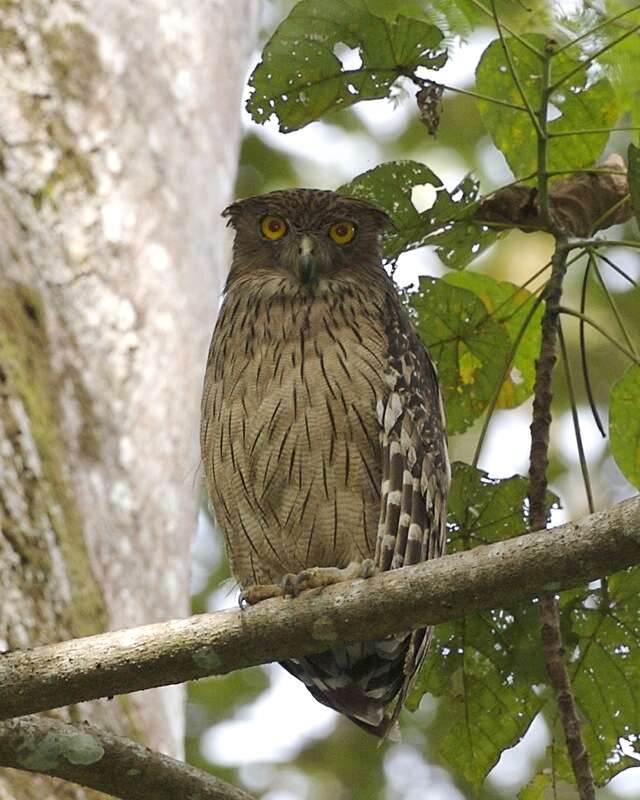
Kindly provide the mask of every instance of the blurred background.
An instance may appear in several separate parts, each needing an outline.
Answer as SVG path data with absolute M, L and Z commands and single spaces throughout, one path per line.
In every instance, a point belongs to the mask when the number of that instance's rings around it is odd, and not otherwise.
M 346 720 L 314 701 L 304 687 L 276 664 L 190 684 L 187 749 L 189 761 L 246 788 L 265 800 L 460 800 L 479 796 L 439 764 L 433 746 L 447 721 L 436 717 L 437 701 L 426 695 L 415 715 L 405 711 L 402 720 L 403 743 L 377 747 L 377 743 Z M 400 86 L 392 100 L 364 102 L 291 134 L 279 134 L 275 122 L 258 127 L 243 110 L 245 131 L 235 196 L 242 197 L 296 185 L 332 189 L 387 160 L 412 158 L 428 165 L 451 189 L 469 172 L 481 179 L 483 194 L 514 179 L 501 155 L 492 145 L 471 97 L 447 91 L 437 138 L 432 138 L 418 119 L 412 86 Z M 581 375 L 577 320 L 564 323 L 596 510 L 635 494 L 610 457 L 607 440 L 600 435 L 588 405 Z M 554 523 L 588 513 L 565 382 L 560 368 L 555 384 L 551 487 L 561 499 L 562 508 L 554 513 Z M 219 536 L 203 502 L 194 549 L 192 588 L 194 613 L 235 606 L 238 592 L 230 581 Z M 526 403 L 517 409 L 495 412 L 478 465 L 496 478 L 527 473 L 531 405 Z M 504 754 L 491 773 L 480 796 L 484 800 L 515 798 L 522 786 L 543 767 L 550 731 L 544 717 L 538 716 L 522 742 Z M 470 268 L 517 284 L 523 282 L 548 261 L 551 253 L 551 237 L 512 231 L 473 263 Z M 596 332 L 587 330 L 587 346 L 595 400 L 606 427 L 607 388 L 626 369 L 625 359 Z M 488 28 L 477 30 L 465 40 L 451 38 L 449 64 L 435 76 L 438 81 L 461 88 L 473 86 L 473 71 L 483 50 L 496 34 Z M 400 286 L 412 286 L 420 273 L 436 277 L 446 272 L 437 257 L 426 247 L 401 256 L 394 276 Z M 637 334 L 640 315 L 639 289 L 611 268 L 603 276 L 622 314 Z M 499 8 L 522 23 L 533 7 L 538 30 L 553 12 L 571 14 L 590 4 L 579 1 L 523 3 L 504 1 Z M 264 3 L 261 31 L 252 69 L 264 43 L 295 3 L 272 0 Z M 598 798 L 640 798 L 640 767 L 618 775 Z M 592 275 L 589 285 L 589 315 L 611 330 L 617 330 L 601 286 Z M 481 422 L 450 442 L 452 460 L 471 461 Z M 640 252 L 613 248 L 607 256 L 637 282 L 640 278 Z M 585 262 L 571 265 L 566 283 L 567 305 L 578 307 Z M 625 153 L 631 134 L 613 133 L 606 152 Z M 629 222 L 627 230 L 608 230 L 610 238 L 638 238 L 637 224 Z M 557 800 L 568 800 L 575 795 L 558 791 Z M 340 55 L 348 63 L 350 52 Z

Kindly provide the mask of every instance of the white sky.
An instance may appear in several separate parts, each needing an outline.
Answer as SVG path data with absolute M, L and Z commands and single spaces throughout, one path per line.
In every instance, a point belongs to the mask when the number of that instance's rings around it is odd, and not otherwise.
M 229 766 L 244 765 L 243 777 L 254 791 L 260 791 L 273 773 L 268 764 L 286 764 L 309 739 L 326 736 L 335 725 L 336 714 L 314 700 L 302 684 L 276 665 L 267 667 L 272 685 L 253 705 L 204 734 L 204 746 L 207 756 L 216 763 Z M 258 129 L 245 115 L 245 123 L 276 148 L 310 162 L 304 183 L 320 188 L 332 188 L 383 161 L 383 151 L 369 138 L 353 135 L 320 121 L 283 137 L 272 122 Z M 385 771 L 391 787 L 405 800 L 458 800 L 462 798 L 443 770 L 425 763 L 410 746 L 401 745 L 390 748 L 385 758 Z M 480 465 L 494 476 L 503 478 L 517 472 L 526 473 L 529 443 L 529 412 L 526 406 L 519 411 L 499 412 L 490 428 Z M 503 755 L 488 779 L 501 789 L 516 793 L 549 741 L 544 721 L 537 719 L 521 743 Z M 386 100 L 359 103 L 354 110 L 382 142 L 403 129 L 407 115 L 415 113 L 412 102 L 397 106 Z M 463 48 L 456 47 L 446 67 L 437 73 L 439 81 L 463 87 L 472 83 L 472 70 L 493 34 L 489 30 L 477 32 Z M 451 148 L 429 148 L 428 163 L 449 188 L 453 186 L 468 172 L 468 166 Z M 403 255 L 395 276 L 401 286 L 413 281 L 419 272 L 438 275 L 443 271 L 438 258 L 424 250 Z M 608 785 L 621 798 L 640 798 L 640 769 L 627 770 Z M 503 159 L 488 145 L 484 154 L 485 169 L 496 184 L 512 179 Z M 265 800 L 299 800 L 305 791 L 304 779 L 297 775 L 286 775 L 289 785 L 265 795 Z M 605 446 L 584 410 L 585 447 L 592 458 L 598 457 Z M 556 426 L 562 448 L 569 454 L 576 452 L 569 413 Z M 212 597 L 211 610 L 236 605 L 236 594 L 223 587 Z M 196 565 L 207 554 L 201 529 L 196 546 Z M 559 488 L 574 493 L 579 482 L 575 475 Z M 567 511 L 558 513 L 556 523 L 565 518 Z M 205 574 L 196 570 L 196 585 Z M 565 0 L 564 7 L 575 6 L 574 0 Z M 577 456 L 570 456 L 577 466 Z

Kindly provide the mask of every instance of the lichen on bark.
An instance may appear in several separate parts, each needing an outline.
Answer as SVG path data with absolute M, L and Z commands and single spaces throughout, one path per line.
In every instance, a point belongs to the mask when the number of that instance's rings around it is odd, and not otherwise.
M 23 587 L 27 587 L 35 603 L 47 602 L 48 587 L 56 568 L 54 550 L 44 546 L 45 535 L 40 535 L 45 527 L 53 536 L 53 547 L 60 547 L 69 590 L 66 602 L 57 604 L 60 628 L 72 636 L 87 635 L 104 629 L 106 622 L 104 602 L 94 579 L 69 477 L 65 475 L 66 457 L 60 427 L 60 412 L 56 400 L 60 391 L 52 368 L 46 325 L 46 313 L 37 289 L 23 284 L 2 280 L 0 287 L 0 416 L 4 433 L 7 462 L 2 471 L 5 482 L 0 476 L 0 510 L 3 535 L 18 556 L 24 575 Z M 19 483 L 11 487 L 5 480 L 11 475 L 19 479 Z M 7 635 L 8 647 L 24 645 Z

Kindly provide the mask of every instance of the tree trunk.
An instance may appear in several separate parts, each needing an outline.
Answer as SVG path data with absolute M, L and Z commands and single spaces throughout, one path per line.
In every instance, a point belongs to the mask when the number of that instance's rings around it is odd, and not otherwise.
M 0 526 L 0 651 L 185 615 L 188 609 L 189 546 L 197 515 L 199 482 L 197 444 L 198 405 L 206 349 L 225 272 L 226 235 L 218 212 L 231 198 L 240 133 L 240 96 L 257 14 L 257 0 L 189 0 L 178 4 L 169 0 L 0 0 Z M 166 687 L 115 700 L 82 704 L 57 714 L 64 719 L 87 719 L 173 755 L 182 753 L 182 691 Z M 88 798 L 90 792 L 6 769 L 0 776 L 0 799 Z

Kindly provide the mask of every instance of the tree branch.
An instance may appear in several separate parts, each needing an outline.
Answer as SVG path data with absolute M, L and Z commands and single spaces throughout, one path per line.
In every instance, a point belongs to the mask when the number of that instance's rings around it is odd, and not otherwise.
M 231 610 L 93 636 L 0 655 L 0 720 L 93 699 L 191 680 L 259 664 L 299 656 L 358 641 L 370 640 L 428 624 L 435 624 L 538 596 L 541 592 L 573 587 L 640 562 L 640 495 L 575 523 L 566 524 L 549 531 L 540 531 L 350 583 L 315 590 L 295 599 L 270 599 L 245 610 Z
M 248 794 L 211 775 L 130 740 L 115 735 L 87 723 L 76 726 L 49 718 L 24 717 L 0 723 L 0 766 L 40 773 L 75 783 L 124 800 L 158 800 L 162 798 L 197 798 L 201 800 L 253 800 Z
M 568 235 L 575 234 L 589 235 L 606 221 L 610 225 L 613 214 L 630 205 L 626 192 L 613 202 L 606 202 L 603 209 L 594 209 L 591 202 L 584 203 L 581 192 L 570 186 L 571 178 L 559 197 L 563 202 L 553 201 L 549 190 L 547 113 L 551 91 L 551 60 L 554 44 L 549 40 L 546 45 L 539 111 L 539 126 L 537 140 L 538 166 L 537 205 L 542 223 L 555 239 L 551 276 L 544 290 L 545 310 L 541 323 L 541 343 L 535 366 L 534 398 L 532 416 L 529 479 L 530 523 L 533 528 L 544 528 L 548 521 L 547 496 L 553 374 L 557 358 L 556 347 L 561 334 L 559 314 L 568 254 L 566 247 Z M 578 712 L 565 660 L 559 605 L 555 593 L 546 589 L 539 596 L 539 611 L 543 652 L 565 736 L 569 757 L 581 800 L 595 800 L 595 789 L 589 756 L 582 738 Z M 612 187 L 621 191 L 620 182 L 626 183 L 626 177 L 614 176 Z M 582 175 L 587 182 L 601 178 Z M 571 177 L 579 185 L 580 175 Z M 580 188 L 595 189 L 593 185 Z M 622 159 L 614 155 L 615 162 Z

